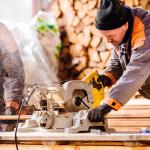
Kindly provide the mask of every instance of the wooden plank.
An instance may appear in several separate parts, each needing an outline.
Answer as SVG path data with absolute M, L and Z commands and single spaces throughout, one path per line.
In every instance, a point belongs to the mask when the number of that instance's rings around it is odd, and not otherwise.
M 137 109 L 132 110 L 128 109 L 130 110 L 126 110 L 112 111 L 113 112 L 109 113 L 108 118 L 111 117 L 128 117 L 128 118 L 130 117 L 135 118 L 139 118 L 137 117 L 142 118 L 147 118 L 145 117 L 150 118 L 150 111 L 148 110 L 143 109 L 139 109 L 139 111 L 137 111 Z
M 62 146 L 60 145 L 58 146 L 57 144 L 57 146 L 53 144 L 49 144 L 45 145 L 46 144 L 42 144 L 38 145 L 40 144 L 35 145 L 34 143 L 34 146 L 31 142 L 31 144 L 26 145 L 28 144 L 21 144 L 17 145 L 19 146 L 19 149 L 24 150 L 28 149 L 29 150 L 61 150 L 59 149 L 64 150 L 76 150 L 75 146 L 64 146 L 66 145 Z M 0 150 L 16 150 L 15 145 L 13 144 L 1 144 L 0 146 Z
M 143 98 L 139 99 L 137 99 L 131 98 L 128 102 L 124 107 L 130 105 L 131 106 L 132 105 L 136 106 L 134 105 L 145 106 L 143 107 L 147 106 L 150 106 L 150 100 L 148 99 Z
M 11 116 L 5 115 L 0 115 L 0 120 L 17 120 L 18 119 L 18 115 L 9 115 Z M 24 120 L 32 118 L 31 117 L 31 115 L 21 115 L 20 118 L 20 120 Z
M 54 143 L 50 144 L 42 144 L 38 145 L 37 143 L 37 145 L 33 144 L 19 144 L 19 148 L 22 150 L 28 150 L 26 149 L 31 150 L 109 150 L 114 148 L 115 145 L 115 150 L 150 150 L 150 147 L 149 146 L 143 147 L 145 146 L 132 146 L 133 144 L 132 142 L 131 147 L 129 146 L 127 146 L 129 144 L 127 142 L 125 147 L 120 145 L 124 145 L 120 142 L 117 143 L 117 144 L 109 142 L 109 143 L 104 142 L 103 141 L 102 146 L 100 146 L 96 143 L 91 143 L 91 146 L 79 146 L 80 145 L 82 145 L 82 143 L 78 143 L 78 145 L 77 147 L 75 144 L 74 146 L 70 145 L 58 145 Z M 16 150 L 16 148 L 14 144 L 1 144 L 0 146 L 0 150 Z M 123 144 L 125 145 L 125 143 Z
M 54 133 L 48 132 L 48 130 L 41 129 L 40 132 L 30 132 L 18 133 L 18 140 L 21 141 L 58 141 L 81 141 L 85 142 L 87 141 L 92 142 L 105 141 L 109 142 L 112 141 L 116 142 L 123 141 L 135 142 L 146 141 L 150 141 L 150 134 L 138 133 L 103 133 L 99 134 L 93 133 L 76 133 L 72 134 L 62 133 Z M 14 139 L 14 132 L 2 132 L 0 135 L 1 142 L 2 141 L 13 141 Z
M 136 126 L 141 127 L 150 127 L 150 118 L 112 118 L 114 119 L 110 118 L 109 117 L 108 121 L 111 126 L 115 126 L 118 127 L 118 126 L 122 127 L 120 126 L 125 127 L 133 126 L 138 127 Z
M 125 127 L 123 126 L 124 127 L 120 126 L 117 127 L 110 124 L 109 125 L 109 129 L 112 129 L 116 131 L 114 132 L 120 132 L 118 133 L 122 132 L 120 133 L 126 133 L 130 132 L 135 133 L 139 133 L 141 128 L 142 127 L 128 126 Z

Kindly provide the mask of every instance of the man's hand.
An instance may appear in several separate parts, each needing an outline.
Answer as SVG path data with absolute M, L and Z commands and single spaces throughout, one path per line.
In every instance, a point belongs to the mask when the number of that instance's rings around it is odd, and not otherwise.
M 109 105 L 105 104 L 102 105 L 97 108 L 95 108 L 89 111 L 88 114 L 87 118 L 92 122 L 104 122 L 105 117 L 112 109 Z
M 97 80 L 98 82 L 101 81 L 102 82 L 104 87 L 109 86 L 113 85 L 112 84 L 112 83 L 109 77 L 105 76 L 104 74 L 100 74 Z

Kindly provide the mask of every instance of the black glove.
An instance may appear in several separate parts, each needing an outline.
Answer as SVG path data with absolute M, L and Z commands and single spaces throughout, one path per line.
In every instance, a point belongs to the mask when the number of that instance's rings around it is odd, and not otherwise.
M 99 76 L 97 80 L 99 83 L 101 81 L 102 82 L 104 87 L 109 86 L 113 85 L 112 84 L 112 82 L 109 77 L 108 77 L 103 74 L 99 75 Z
M 112 107 L 108 106 L 110 105 L 104 104 L 102 105 L 97 108 L 95 108 L 89 111 L 87 117 L 91 122 L 104 122 L 105 117 L 112 109 Z

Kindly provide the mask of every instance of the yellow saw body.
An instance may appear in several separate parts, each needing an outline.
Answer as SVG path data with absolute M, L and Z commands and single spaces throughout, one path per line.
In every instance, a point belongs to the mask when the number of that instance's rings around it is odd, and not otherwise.
M 93 84 L 92 95 L 93 93 L 93 108 L 98 107 L 103 99 L 104 97 L 104 89 L 103 85 L 101 81 L 98 82 L 97 80 L 99 76 L 98 71 L 96 70 L 92 72 L 81 80 L 84 81 L 89 84 Z

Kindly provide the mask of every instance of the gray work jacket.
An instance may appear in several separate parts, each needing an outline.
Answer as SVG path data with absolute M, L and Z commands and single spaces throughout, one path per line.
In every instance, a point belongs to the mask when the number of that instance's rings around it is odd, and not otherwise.
M 124 43 L 122 43 L 119 47 L 114 49 L 112 54 L 112 58 L 109 65 L 104 72 L 104 75 L 108 73 L 112 75 L 110 77 L 114 84 L 115 81 L 116 82 L 112 87 L 109 93 L 108 92 L 108 97 L 109 97 L 116 100 L 122 105 L 124 105 L 137 91 L 141 92 L 139 93 L 146 98 L 150 99 L 150 12 L 140 8 L 136 8 L 134 9 L 130 9 L 132 13 L 133 20 L 132 31 L 129 36 L 128 40 Z

